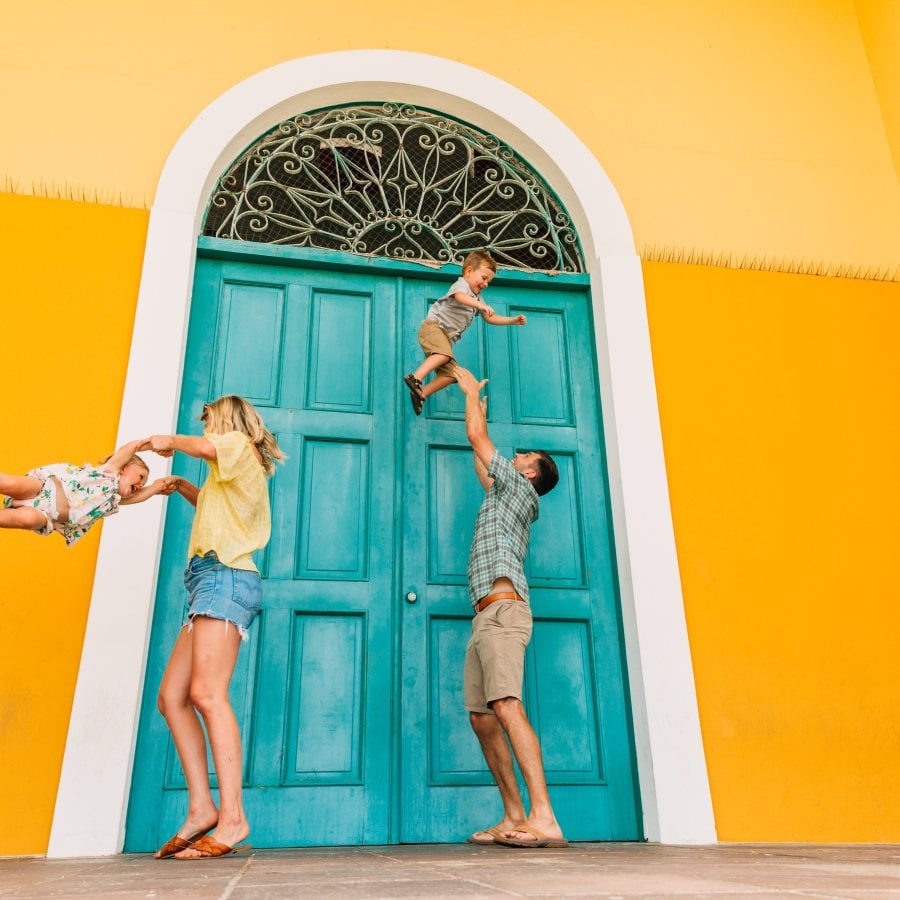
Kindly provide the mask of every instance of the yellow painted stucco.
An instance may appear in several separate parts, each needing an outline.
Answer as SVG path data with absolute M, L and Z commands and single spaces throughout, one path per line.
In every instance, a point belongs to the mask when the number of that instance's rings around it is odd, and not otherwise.
M 148 216 L 145 211 L 0 194 L 0 267 L 4 274 L 2 317 L 3 354 L 0 375 L 3 416 L 0 470 L 21 473 L 40 464 L 67 461 L 78 463 L 102 459 L 114 449 L 134 317 Z M 0 770 L 0 855 L 46 852 L 95 568 L 101 524 L 70 550 L 59 536 L 44 538 L 25 532 L 4 530 L 0 534 Z
M 900 284 L 649 263 L 644 266 L 652 346 L 677 547 L 718 834 L 722 841 L 900 841 L 900 723 L 895 712 L 900 669 L 896 550 L 900 543 L 900 358 L 895 350 L 900 329 Z
M 488 5 L 462 0 L 452 8 L 402 2 L 388 15 L 373 15 L 371 5 L 347 0 L 338 23 L 325 25 L 304 6 L 263 0 L 252 8 L 227 0 L 130 6 L 97 0 L 86 8 L 56 1 L 5 9 L 0 38 L 0 85 L 4 98 L 0 193 L 4 424 L 0 468 L 19 472 L 45 461 L 95 459 L 110 452 L 116 435 L 148 218 L 160 171 L 174 143 L 205 106 L 243 79 L 285 60 L 335 50 L 387 47 L 433 54 L 469 64 L 506 80 L 551 109 L 588 145 L 621 195 L 641 254 L 648 259 L 707 256 L 733 269 L 645 262 L 647 300 L 675 528 L 717 827 L 722 840 L 900 840 L 900 746 L 893 694 L 900 672 L 889 640 L 900 624 L 891 592 L 896 580 L 900 374 L 896 360 L 900 284 L 740 270 L 748 266 L 893 275 L 900 265 L 900 103 L 897 5 L 890 0 L 809 0 L 577 2 L 555 9 L 533 0 Z M 100 527 L 70 551 L 58 540 L 5 532 L 0 543 L 0 685 L 0 854 L 46 851 L 96 558 Z M 12 196 L 31 193 L 98 199 L 107 205 Z
M 382 16 L 361 0 L 343 2 L 338 20 L 287 0 L 265 0 L 250 8 L 233 0 L 159 1 L 151 7 L 96 0 L 86 6 L 48 0 L 8 7 L 0 33 L 5 129 L 0 175 L 16 192 L 60 188 L 136 206 L 152 202 L 163 163 L 176 140 L 206 106 L 238 82 L 280 62 L 317 53 L 363 48 L 408 50 L 454 59 L 502 78 L 546 105 L 583 139 L 607 171 L 628 209 L 639 251 L 653 255 L 672 247 L 723 255 L 738 262 L 745 257 L 872 269 L 896 269 L 900 230 L 900 192 L 885 131 L 883 109 L 900 116 L 899 98 L 886 87 L 900 66 L 875 38 L 897 21 L 890 1 L 859 0 L 866 25 L 862 32 L 853 0 L 689 0 L 671 1 L 578 0 L 553 8 L 541 0 L 459 1 L 451 7 L 402 1 Z M 871 36 L 881 94 L 876 88 L 863 34 Z
M 897 174 L 900 176 L 900 4 L 893 0 L 854 0 L 869 64 Z

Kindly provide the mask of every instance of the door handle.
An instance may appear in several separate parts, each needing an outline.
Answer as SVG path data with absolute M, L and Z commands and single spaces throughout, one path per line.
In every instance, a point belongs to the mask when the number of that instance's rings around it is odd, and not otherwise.
M 418 599 L 417 592 L 411 590 L 406 593 L 405 598 L 406 602 L 410 604 L 416 603 Z

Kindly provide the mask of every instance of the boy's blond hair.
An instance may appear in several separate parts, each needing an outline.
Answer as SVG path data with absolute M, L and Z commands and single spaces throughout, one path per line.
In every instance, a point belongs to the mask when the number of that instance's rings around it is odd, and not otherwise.
M 273 434 L 267 430 L 263 421 L 253 405 L 238 395 L 227 395 L 204 405 L 200 420 L 205 423 L 205 428 L 208 433 L 223 434 L 232 431 L 238 431 L 246 435 L 259 452 L 263 467 L 267 475 L 273 475 L 275 468 L 275 463 L 286 458 Z
M 495 261 L 487 251 L 479 250 L 469 252 L 462 263 L 462 274 L 469 268 L 476 269 L 483 265 L 495 273 L 498 269 Z

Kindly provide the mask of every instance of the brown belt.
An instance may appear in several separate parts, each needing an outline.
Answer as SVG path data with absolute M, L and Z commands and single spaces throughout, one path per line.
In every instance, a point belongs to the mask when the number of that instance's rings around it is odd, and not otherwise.
M 498 592 L 486 596 L 474 606 L 474 611 L 477 615 L 492 603 L 502 600 L 513 600 L 525 602 L 523 597 L 516 592 Z

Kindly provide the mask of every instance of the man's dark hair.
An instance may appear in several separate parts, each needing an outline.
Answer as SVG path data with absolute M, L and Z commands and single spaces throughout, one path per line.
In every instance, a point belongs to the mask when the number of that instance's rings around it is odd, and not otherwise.
M 536 473 L 531 483 L 538 495 L 543 496 L 553 489 L 557 484 L 559 480 L 559 475 L 557 466 L 554 460 L 546 451 L 541 450 L 539 451 L 534 451 L 537 455 L 535 462 Z

